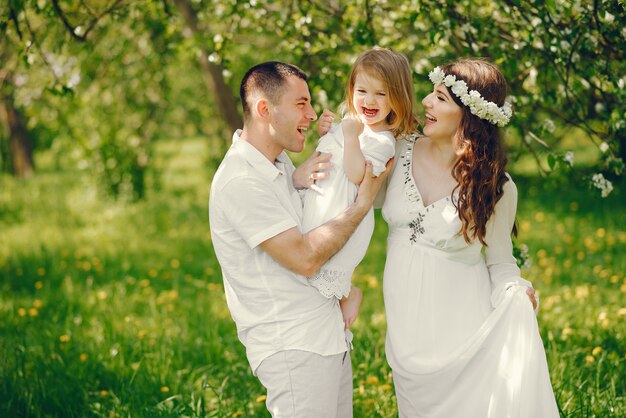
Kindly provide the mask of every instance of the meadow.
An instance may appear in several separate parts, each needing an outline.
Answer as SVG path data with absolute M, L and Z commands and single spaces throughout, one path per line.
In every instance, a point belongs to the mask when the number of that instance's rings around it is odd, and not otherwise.
M 269 416 L 264 407 L 264 391 L 250 371 L 225 302 L 219 266 L 211 246 L 207 206 L 211 178 L 209 145 L 201 139 L 159 142 L 155 157 L 155 168 L 147 198 L 135 203 L 115 201 L 99 194 L 92 178 L 84 171 L 60 169 L 49 154 L 38 155 L 38 175 L 27 181 L 0 175 L 0 417 L 226 417 Z M 562 417 L 626 417 L 626 256 L 626 196 L 623 181 L 606 200 L 579 184 L 543 178 L 533 170 L 514 165 L 512 170 L 519 190 L 518 220 L 520 233 L 517 242 L 528 245 L 531 265 L 523 274 L 537 287 L 542 301 L 539 319 L 555 392 Z M 353 354 L 355 417 L 394 417 L 396 413 L 393 386 L 384 353 L 385 320 L 382 291 L 386 228 L 378 213 L 376 231 L 365 260 L 359 267 L 354 281 L 364 290 L 363 308 L 353 328 L 355 337 Z

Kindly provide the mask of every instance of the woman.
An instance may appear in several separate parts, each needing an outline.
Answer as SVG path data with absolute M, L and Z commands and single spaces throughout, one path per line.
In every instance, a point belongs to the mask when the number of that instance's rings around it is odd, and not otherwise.
M 383 215 L 389 226 L 388 251 L 384 276 L 384 293 L 388 327 L 386 346 L 387 359 L 392 369 L 400 417 L 494 417 L 559 417 L 550 382 L 544 350 L 533 311 L 537 303 L 531 284 L 522 278 L 512 253 L 511 233 L 514 228 L 517 194 L 515 185 L 504 169 L 506 164 L 499 127 L 507 125 L 512 109 L 505 103 L 506 81 L 497 67 L 483 60 L 466 59 L 436 69 L 429 74 L 435 89 L 422 100 L 426 113 L 424 135 L 400 141 L 383 208 Z

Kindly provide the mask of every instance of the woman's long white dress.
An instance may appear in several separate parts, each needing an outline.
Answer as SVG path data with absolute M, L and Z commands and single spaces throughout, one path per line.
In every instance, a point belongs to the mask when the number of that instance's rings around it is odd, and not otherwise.
M 311 189 L 305 190 L 302 229 L 305 233 L 319 226 L 340 214 L 355 201 L 359 188 L 348 179 L 344 170 L 344 138 L 341 124 L 333 125 L 329 132 L 320 139 L 316 150 L 325 153 L 332 153 L 330 177 L 315 182 L 321 192 Z M 324 296 L 341 298 L 350 294 L 352 273 L 364 257 L 374 229 L 374 210 L 370 210 L 343 248 L 332 257 L 316 274 L 309 278 L 309 283 L 318 289 Z M 366 124 L 363 132 L 359 137 L 360 147 L 365 159 L 372 162 L 373 173 L 377 176 L 385 170 L 386 164 L 395 153 L 395 138 L 390 131 L 373 132 Z
M 517 191 L 512 179 L 505 183 L 504 192 L 487 226 L 486 249 L 477 240 L 469 245 L 458 234 L 461 224 L 449 196 L 425 207 L 412 175 L 413 148 L 416 138 L 399 141 L 394 170 L 390 177 L 382 213 L 389 226 L 388 250 L 384 276 L 384 298 L 387 320 L 386 356 L 393 372 L 400 417 L 452 418 L 459 417 L 493 418 L 558 417 L 558 411 L 550 381 L 545 354 L 534 313 L 526 292 L 530 283 L 522 279 L 512 253 L 511 232 L 516 213 Z

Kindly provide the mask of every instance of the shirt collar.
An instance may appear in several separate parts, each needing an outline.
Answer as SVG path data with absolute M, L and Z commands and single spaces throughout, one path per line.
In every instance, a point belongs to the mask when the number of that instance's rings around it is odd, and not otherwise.
M 242 131 L 239 129 L 233 134 L 232 145 L 248 163 L 254 167 L 260 174 L 270 180 L 274 180 L 279 175 L 283 174 L 282 171 L 277 168 L 276 165 L 269 161 L 260 151 L 247 141 L 240 138 Z M 275 160 L 285 166 L 290 161 L 289 158 L 283 150 Z

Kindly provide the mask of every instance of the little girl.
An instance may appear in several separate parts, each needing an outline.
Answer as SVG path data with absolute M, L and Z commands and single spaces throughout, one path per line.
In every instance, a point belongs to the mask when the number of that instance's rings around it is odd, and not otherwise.
M 316 181 L 314 186 L 307 190 L 304 199 L 303 232 L 307 232 L 335 217 L 354 202 L 359 186 L 365 174 L 365 160 L 372 161 L 374 175 L 378 175 L 385 170 L 386 164 L 395 153 L 395 138 L 407 135 L 415 129 L 417 122 L 413 112 L 414 100 L 412 74 L 407 58 L 388 49 L 376 47 L 359 56 L 352 68 L 346 91 L 346 98 L 342 106 L 347 116 L 328 130 L 328 126 L 334 115 L 326 109 L 317 128 L 322 136 L 316 151 L 331 154 L 332 169 L 327 177 Z M 374 224 L 374 210 L 370 211 L 344 247 L 336 254 L 314 275 L 308 279 L 327 298 L 335 297 L 339 299 L 346 329 L 352 325 L 358 313 L 362 296 L 361 290 L 351 285 L 351 275 L 364 256 L 373 232 Z

